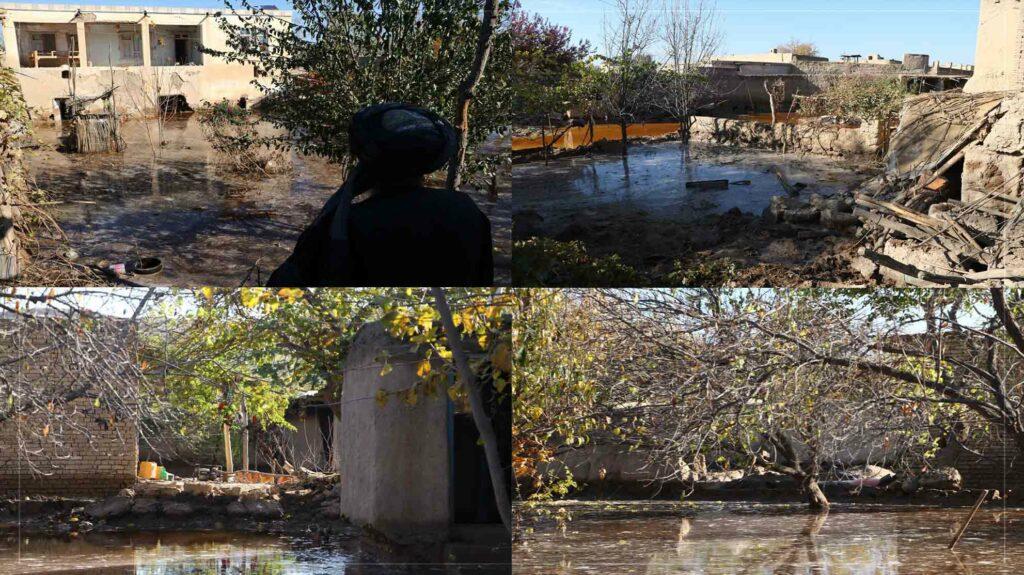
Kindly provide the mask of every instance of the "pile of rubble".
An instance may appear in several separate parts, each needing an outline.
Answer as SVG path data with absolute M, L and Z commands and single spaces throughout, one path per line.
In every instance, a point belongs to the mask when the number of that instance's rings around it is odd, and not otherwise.
M 1024 94 L 993 93 L 968 95 L 957 92 L 921 96 L 908 101 L 890 151 L 888 173 L 867 183 L 855 196 L 855 215 L 863 222 L 861 247 L 854 265 L 866 278 L 919 287 L 978 286 L 1024 282 L 1024 205 L 1021 201 L 1024 170 Z
M 187 517 L 196 513 L 208 514 L 217 513 L 236 517 L 247 516 L 264 519 L 277 519 L 283 517 L 284 511 L 280 502 L 279 487 L 267 484 L 226 483 L 207 481 L 143 481 L 131 488 L 123 489 L 118 495 L 87 505 L 82 512 L 91 519 L 110 519 L 130 514 L 135 516 L 156 515 L 178 518 Z

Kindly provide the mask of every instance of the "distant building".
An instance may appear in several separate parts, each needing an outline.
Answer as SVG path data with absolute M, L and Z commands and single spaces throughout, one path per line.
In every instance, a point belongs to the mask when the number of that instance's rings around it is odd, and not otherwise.
M 907 54 L 902 61 L 887 59 L 878 54 L 871 54 L 866 59 L 857 54 L 844 55 L 843 61 L 832 61 L 824 57 L 799 55 L 773 51 L 766 53 L 713 57 L 705 69 L 712 80 L 718 100 L 708 112 L 714 115 L 761 114 L 770 112 L 770 103 L 765 84 L 780 84 L 783 97 L 776 100 L 777 110 L 785 111 L 791 108 L 795 96 L 812 96 L 821 92 L 834 78 L 851 76 L 870 78 L 900 78 L 910 91 L 917 93 L 944 91 L 962 87 L 973 74 L 973 66 L 949 63 L 931 62 L 929 55 Z
M 261 94 L 252 84 L 255 77 L 253 67 L 229 62 L 222 58 L 203 53 L 201 49 L 227 50 L 227 37 L 219 24 L 220 8 L 139 7 L 45 4 L 0 4 L 4 65 L 17 69 L 27 103 L 35 117 L 47 117 L 61 108 L 61 100 L 69 98 L 73 89 L 78 97 L 96 96 L 116 85 L 120 91 L 119 106 L 128 112 L 150 112 L 158 106 L 161 98 L 183 96 L 192 107 L 204 100 L 256 98 Z M 291 20 L 291 11 L 268 9 L 267 13 L 278 18 L 283 24 Z M 238 22 L 243 12 L 227 12 L 222 17 Z

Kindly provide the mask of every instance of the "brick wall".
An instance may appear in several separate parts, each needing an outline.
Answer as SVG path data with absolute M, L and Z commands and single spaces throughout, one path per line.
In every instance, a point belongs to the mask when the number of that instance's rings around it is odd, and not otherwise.
M 937 459 L 940 464 L 953 466 L 960 472 L 966 488 L 1009 490 L 1024 490 L 1024 462 L 1014 441 L 1003 436 L 999 429 L 992 429 L 987 438 L 971 442 L 969 451 L 958 444 L 948 446 L 939 453 Z
M 94 406 L 91 399 L 81 398 L 56 408 L 53 414 L 25 413 L 0 423 L 0 496 L 30 495 L 98 496 L 110 494 L 134 483 L 138 458 L 137 427 L 133 420 L 115 418 L 108 410 Z M 80 384 L 81 371 L 74 364 L 73 355 L 53 350 L 16 363 L 3 374 L 11 386 L 54 387 Z M 26 321 L 0 320 L 0 358 L 15 357 L 51 343 L 52 334 L 41 328 L 38 322 L 63 320 L 46 318 Z M 123 332 L 111 332 L 111 338 L 118 334 L 123 338 Z M 41 432 L 49 424 L 46 433 Z
M 941 450 L 936 459 L 937 464 L 954 466 L 961 473 L 966 488 L 1004 489 L 1004 473 L 1007 489 L 1024 489 L 1024 461 L 1013 439 L 1004 437 L 999 425 L 989 424 L 988 433 L 976 434 L 965 440 L 966 448 L 954 442 Z M 1000 345 L 996 350 L 996 369 L 1004 373 L 1004 378 L 1010 382 L 1024 378 L 1024 368 L 1010 349 Z M 942 339 L 943 354 L 966 362 L 981 356 L 981 351 L 972 349 L 964 338 L 949 335 Z M 971 411 L 965 424 L 978 428 L 982 425 L 980 418 Z M 917 345 L 923 344 L 918 340 Z M 913 337 L 906 341 L 911 342 Z

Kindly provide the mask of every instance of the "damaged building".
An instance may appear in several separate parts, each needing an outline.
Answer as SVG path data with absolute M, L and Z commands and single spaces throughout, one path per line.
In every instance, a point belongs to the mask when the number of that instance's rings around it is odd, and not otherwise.
M 840 61 L 832 61 L 825 57 L 800 55 L 774 50 L 768 53 L 723 56 L 715 57 L 706 70 L 715 89 L 717 102 L 709 111 L 712 115 L 763 114 L 772 112 L 768 86 L 777 86 L 779 101 L 775 103 L 777 111 L 793 109 L 798 98 L 813 96 L 825 90 L 838 78 L 853 77 L 868 79 L 898 78 L 911 93 L 940 92 L 964 87 L 975 71 L 972 65 L 933 61 L 928 54 L 905 54 L 901 60 L 888 59 L 875 53 L 863 59 L 858 55 L 848 55 Z
M 183 101 L 194 108 L 204 101 L 258 99 L 262 94 L 255 85 L 256 75 L 252 66 L 231 62 L 203 50 L 227 50 L 229 37 L 221 27 L 221 21 L 239 22 L 249 13 L 241 11 L 222 13 L 219 8 L 139 7 L 56 4 L 0 4 L 3 64 L 17 71 L 27 104 L 35 120 L 66 115 L 68 99 L 96 97 L 117 86 L 120 112 L 132 114 L 149 113 L 166 102 L 179 106 Z M 292 12 L 269 6 L 262 11 L 282 22 L 290 22 Z
M 975 75 L 962 91 L 917 96 L 905 103 L 898 130 L 892 140 L 886 175 L 868 183 L 857 196 L 858 214 L 865 224 L 864 241 L 856 266 L 866 278 L 922 287 L 987 285 L 996 282 L 1014 283 L 1024 280 L 1024 220 L 1021 203 L 1024 166 L 1024 55 L 1024 11 L 1019 0 L 982 0 Z

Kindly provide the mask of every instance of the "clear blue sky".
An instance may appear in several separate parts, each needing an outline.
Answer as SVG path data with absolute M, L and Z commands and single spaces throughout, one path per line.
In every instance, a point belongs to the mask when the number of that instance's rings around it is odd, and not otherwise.
M 814 42 L 825 56 L 837 60 L 840 54 L 862 54 L 879 53 L 888 58 L 901 59 L 904 53 L 923 53 L 945 62 L 973 64 L 980 0 L 717 0 L 725 37 L 722 52 L 728 54 L 764 52 L 792 38 Z M 614 2 L 610 0 L 521 0 L 524 10 L 542 15 L 555 23 L 570 27 L 575 37 L 589 40 L 594 48 L 601 48 L 604 14 L 614 14 Z M 663 0 L 651 0 L 653 6 L 660 7 Z

